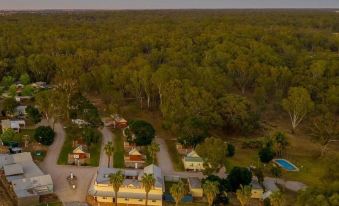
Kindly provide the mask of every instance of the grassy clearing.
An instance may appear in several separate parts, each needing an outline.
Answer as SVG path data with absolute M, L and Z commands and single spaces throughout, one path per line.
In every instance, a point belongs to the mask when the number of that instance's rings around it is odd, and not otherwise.
M 184 171 L 184 166 L 182 162 L 181 157 L 177 151 L 176 148 L 176 141 L 172 140 L 165 140 L 165 141 L 167 145 L 168 151 L 173 164 L 175 170 L 178 171 Z
M 115 136 L 114 141 L 114 146 L 113 163 L 113 167 L 116 168 L 124 168 L 124 152 L 123 139 L 121 130 L 114 130 L 113 132 Z

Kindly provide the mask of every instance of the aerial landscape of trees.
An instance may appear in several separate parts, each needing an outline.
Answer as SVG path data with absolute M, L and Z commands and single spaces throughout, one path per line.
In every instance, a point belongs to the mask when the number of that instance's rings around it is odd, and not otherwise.
M 35 105 L 29 105 L 26 110 L 29 120 L 36 124 L 43 118 L 53 121 L 53 127 L 38 127 L 34 135 L 35 140 L 47 146 L 54 142 L 54 123 L 62 120 L 81 119 L 90 125 L 82 129 L 82 135 L 89 146 L 99 144 L 100 134 L 94 126 L 102 126 L 99 111 L 122 113 L 128 106 L 131 114 L 138 110 L 154 116 L 152 123 L 139 119 L 129 121 L 129 126 L 124 132 L 129 142 L 146 148 L 151 163 L 156 163 L 160 145 L 155 142 L 156 135 L 165 133 L 158 131 L 159 127 L 172 135 L 175 140 L 187 148 L 194 148 L 205 162 L 207 176 L 202 184 L 209 205 L 229 202 L 227 192 L 233 191 L 243 206 L 247 204 L 251 191 L 250 183 L 254 174 L 261 185 L 268 170 L 276 179 L 283 175 L 281 168 L 268 164 L 275 158 L 287 158 L 287 148 L 304 145 L 304 139 L 298 146 L 292 138 L 307 138 L 319 147 L 319 158 L 324 158 L 332 144 L 339 142 L 338 116 L 339 111 L 339 23 L 337 14 L 331 10 L 303 11 L 280 10 L 260 12 L 253 10 L 201 10 L 194 11 L 165 10 L 161 11 L 62 11 L 30 13 L 20 12 L 0 17 L 0 90 L 4 97 L 1 101 L 2 116 L 13 116 L 18 105 L 15 96 L 32 96 Z M 312 174 L 324 174 L 322 182 L 330 186 L 316 185 L 300 192 L 296 205 L 336 205 L 338 200 L 337 161 Z M 180 182 L 171 189 L 177 206 L 187 191 Z M 239 151 L 244 151 L 252 163 L 258 164 L 253 173 L 243 164 L 237 164 L 243 157 Z M 119 149 L 110 141 L 104 147 L 110 167 L 112 154 Z M 145 175 L 142 179 L 147 194 L 154 184 L 154 177 Z M 29 83 L 45 81 L 51 89 L 35 91 Z M 121 173 L 110 177 L 115 193 L 121 182 Z M 281 194 L 276 192 L 270 200 L 272 205 L 282 205 Z M 229 175 L 223 179 L 214 175 L 225 165 Z M 0 137 L 9 141 L 15 137 L 15 133 L 9 129 Z M 315 160 L 311 154 L 307 154 L 307 162 L 295 162 L 300 166 L 311 167 L 307 163 Z M 94 98 L 101 100 L 101 109 L 92 103 Z M 257 136 L 261 139 L 249 139 Z M 272 121 L 279 118 L 279 123 Z M 244 141 L 236 139 L 249 138 Z

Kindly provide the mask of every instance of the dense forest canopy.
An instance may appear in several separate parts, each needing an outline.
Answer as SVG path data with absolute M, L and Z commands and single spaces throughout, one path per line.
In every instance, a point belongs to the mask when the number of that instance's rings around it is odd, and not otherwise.
M 121 11 L 63 12 L 19 13 L 0 17 L 0 78 L 11 76 L 17 79 L 24 73 L 28 74 L 33 81 L 46 81 L 58 85 L 66 91 L 95 94 L 101 97 L 107 104 L 117 108 L 128 100 L 133 100 L 145 109 L 160 110 L 168 127 L 183 128 L 191 133 L 195 125 L 215 126 L 237 130 L 247 133 L 257 127 L 260 114 L 272 105 L 274 109 L 282 111 L 282 100 L 287 97 L 290 88 L 305 88 L 311 99 L 315 104 L 314 111 L 338 113 L 339 107 L 339 14 L 329 10 L 292 11 L 276 10 L 244 10 L 240 11 L 222 10 L 210 10 L 174 11 Z

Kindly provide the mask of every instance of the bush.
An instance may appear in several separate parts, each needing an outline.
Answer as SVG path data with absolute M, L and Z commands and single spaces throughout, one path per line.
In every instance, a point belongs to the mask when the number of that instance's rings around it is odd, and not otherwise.
M 131 133 L 133 133 L 135 135 L 135 139 L 133 141 L 139 146 L 143 146 L 151 144 L 151 143 L 155 136 L 155 130 L 151 124 L 145 121 L 141 120 L 134 120 L 130 122 L 129 126 Z
M 259 152 L 259 157 L 261 161 L 261 162 L 266 163 L 270 162 L 274 157 L 275 155 L 275 153 L 272 147 L 270 146 L 266 146 L 262 148 Z
M 227 157 L 233 157 L 235 153 L 235 146 L 231 144 L 227 144 L 227 152 L 226 153 Z
M 252 180 L 252 175 L 251 171 L 248 170 L 250 169 L 243 167 L 234 167 L 230 172 L 230 173 L 227 177 L 227 179 L 229 182 L 232 191 L 236 191 L 240 186 L 241 185 L 245 186 L 250 184 Z
M 34 107 L 30 106 L 29 105 L 26 109 L 27 114 L 30 121 L 31 120 L 34 124 L 35 122 L 35 124 L 40 122 L 41 120 L 41 115 L 38 109 Z
M 52 128 L 48 126 L 39 126 L 35 131 L 34 135 L 34 139 L 38 142 L 44 145 L 50 145 L 52 144 L 54 140 L 55 134 Z

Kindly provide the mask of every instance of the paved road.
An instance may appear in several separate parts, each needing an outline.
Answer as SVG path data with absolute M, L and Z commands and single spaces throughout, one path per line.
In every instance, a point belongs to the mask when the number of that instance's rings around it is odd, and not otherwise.
M 166 143 L 165 142 L 163 139 L 156 137 L 155 140 L 155 142 L 159 144 L 160 150 L 157 154 L 158 164 L 159 162 L 159 167 L 161 168 L 164 175 L 169 175 L 173 173 L 174 172 L 174 168 L 171 160 L 169 154 Z
M 106 127 L 103 128 L 99 130 L 102 134 L 103 138 L 102 145 L 101 144 L 102 151 L 100 155 L 100 166 L 104 166 L 107 167 L 108 163 L 108 158 L 104 151 L 103 151 L 105 144 L 107 144 L 108 141 L 112 141 L 113 145 L 114 143 L 114 136 L 110 129 Z M 110 165 L 112 168 L 113 158 L 111 158 Z

